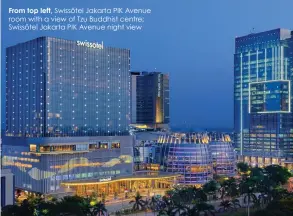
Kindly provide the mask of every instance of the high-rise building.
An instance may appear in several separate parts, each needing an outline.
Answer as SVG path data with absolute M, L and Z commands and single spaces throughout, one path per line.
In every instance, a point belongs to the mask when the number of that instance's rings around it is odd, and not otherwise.
M 90 136 L 127 135 L 130 121 L 130 97 L 129 93 L 130 83 L 130 51 L 125 49 L 106 47 L 102 44 L 81 42 L 48 37 L 41 37 L 36 39 L 15 45 L 7 48 L 6 53 L 6 132 L 7 136 L 28 137 Z
M 278 29 L 269 31 L 251 34 L 241 37 L 236 37 L 235 42 L 234 69 L 234 115 L 235 143 L 239 158 L 252 164 L 266 165 L 267 164 L 282 164 L 293 158 L 293 133 L 292 96 L 292 77 L 293 73 L 292 60 L 293 55 L 292 48 L 292 34 L 290 30 Z
M 95 43 L 67 40 L 49 37 L 41 37 L 36 39 L 8 47 L 6 51 L 6 134 L 3 141 L 3 167 L 10 169 L 16 176 L 15 184 L 17 188 L 29 191 L 44 193 L 53 193 L 59 190 L 61 184 L 65 181 L 78 181 L 92 179 L 118 178 L 120 176 L 132 175 L 133 139 L 129 134 L 130 112 L 130 51 L 125 49 L 105 47 L 103 43 Z
M 132 82 L 131 87 L 131 123 L 139 127 L 140 128 L 167 129 L 170 121 L 169 110 L 170 101 L 169 94 L 169 75 L 158 72 L 132 72 L 131 75 L 132 76 L 131 81 Z

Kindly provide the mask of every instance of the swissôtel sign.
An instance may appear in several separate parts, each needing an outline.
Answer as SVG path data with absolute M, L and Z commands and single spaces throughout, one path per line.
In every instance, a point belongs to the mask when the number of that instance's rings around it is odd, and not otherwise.
M 103 40 L 101 43 L 93 42 L 81 41 L 77 41 L 76 44 L 77 46 L 81 46 L 90 48 L 99 49 L 103 49 L 104 47 Z

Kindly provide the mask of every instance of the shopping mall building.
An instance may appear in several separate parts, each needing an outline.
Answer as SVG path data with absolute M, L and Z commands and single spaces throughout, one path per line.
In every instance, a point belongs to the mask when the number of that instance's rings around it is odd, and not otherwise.
M 176 173 L 182 175 L 178 179 L 178 183 L 186 185 L 195 185 L 200 186 L 213 179 L 214 176 L 232 177 L 236 175 L 236 153 L 234 150 L 230 137 L 226 135 L 219 134 L 195 133 L 175 133 L 161 136 L 158 140 L 158 145 L 162 147 L 160 152 L 161 160 L 161 165 L 164 171 L 171 173 Z
M 103 46 L 105 42 L 93 43 L 67 40 L 49 37 L 40 37 L 35 39 L 8 47 L 6 51 L 6 129 L 3 141 L 3 167 L 11 169 L 15 177 L 15 187 L 21 190 L 44 194 L 50 194 L 74 191 L 85 195 L 96 187 L 97 191 L 107 193 L 123 191 L 148 185 L 159 187 L 167 187 L 166 182 L 173 182 L 176 175 L 163 175 L 160 181 L 156 181 L 157 177 L 151 177 L 146 174 L 136 177 L 130 182 L 129 178 L 133 177 L 133 136 L 129 136 L 130 110 L 130 50 Z M 87 184 L 87 188 L 81 187 Z

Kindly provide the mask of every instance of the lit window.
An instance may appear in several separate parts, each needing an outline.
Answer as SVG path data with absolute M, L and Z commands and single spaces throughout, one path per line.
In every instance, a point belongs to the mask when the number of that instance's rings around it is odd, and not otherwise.
M 36 152 L 36 145 L 34 144 L 30 144 L 30 151 L 32 152 Z

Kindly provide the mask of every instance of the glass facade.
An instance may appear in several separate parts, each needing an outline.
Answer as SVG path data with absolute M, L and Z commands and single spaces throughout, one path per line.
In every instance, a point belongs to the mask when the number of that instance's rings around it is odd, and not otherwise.
M 184 184 L 193 184 L 191 185 L 199 184 L 203 184 L 207 182 L 212 179 L 213 175 L 212 168 L 212 162 L 208 145 L 204 144 L 195 144 L 183 143 L 179 144 L 175 143 L 164 144 L 163 151 L 164 152 L 163 161 L 164 165 L 167 172 L 182 174 L 182 178 L 179 178 L 179 183 Z
M 24 190 L 42 193 L 51 193 L 58 192 L 61 187 L 61 183 L 74 180 L 81 181 L 89 180 L 98 181 L 100 179 L 127 176 L 131 176 L 133 172 L 133 141 L 131 136 L 125 136 L 105 137 L 101 136 L 95 137 L 69 137 L 23 138 L 5 137 L 3 142 L 10 145 L 3 145 L 2 148 L 3 153 L 2 162 L 3 167 L 10 169 L 16 177 L 15 182 L 16 187 Z
M 7 128 L 5 133 L 9 136 L 42 137 L 71 136 L 77 136 L 128 135 L 130 117 L 130 51 L 126 49 L 107 47 L 98 48 L 82 46 L 75 41 L 46 37 L 42 37 L 6 48 L 6 93 L 6 121 Z
M 235 43 L 234 68 L 234 117 L 235 139 L 235 145 L 239 155 L 261 156 L 274 157 L 293 157 L 293 125 L 291 109 L 292 87 L 292 40 L 290 30 L 277 29 L 266 32 L 258 33 L 236 38 Z
M 158 72 L 141 72 L 132 72 L 132 123 L 137 124 L 169 124 L 170 121 L 169 112 L 169 75 Z
M 180 133 L 175 133 L 171 135 L 162 135 L 158 140 L 158 144 L 161 148 L 161 156 L 160 161 L 163 171 L 181 174 L 182 178 L 179 179 L 179 183 L 184 184 L 193 184 L 191 185 L 203 184 L 212 179 L 214 174 L 217 175 L 230 177 L 235 175 L 236 154 L 229 136 L 224 134 L 214 133 L 207 134 L 205 133 L 192 133 L 188 134 Z
M 16 187 L 25 190 L 43 193 L 49 193 L 59 191 L 62 182 L 73 180 L 100 179 L 123 176 L 131 176 L 133 169 L 133 137 L 129 136 L 130 110 L 130 51 L 126 49 L 104 47 L 103 43 L 92 43 L 88 46 L 85 42 L 67 40 L 50 37 L 42 37 L 6 48 L 6 136 L 3 140 L 3 166 L 10 168 L 16 177 Z
M 231 142 L 213 141 L 209 143 L 209 146 L 213 163 L 213 167 L 214 171 L 215 174 L 221 176 L 227 176 L 231 177 L 235 176 L 236 162 L 235 164 L 236 158 L 236 153 L 233 147 Z
M 249 113 L 279 113 L 284 112 L 291 113 L 290 99 L 291 101 L 290 94 L 290 81 L 271 81 L 255 83 L 249 83 Z

